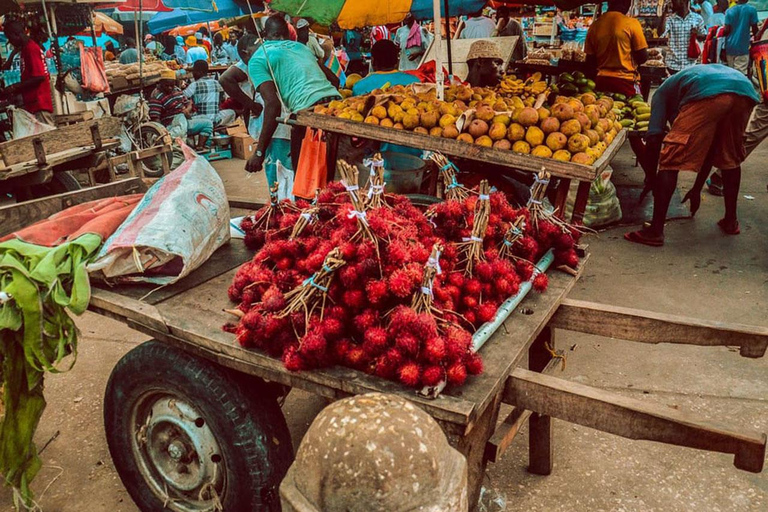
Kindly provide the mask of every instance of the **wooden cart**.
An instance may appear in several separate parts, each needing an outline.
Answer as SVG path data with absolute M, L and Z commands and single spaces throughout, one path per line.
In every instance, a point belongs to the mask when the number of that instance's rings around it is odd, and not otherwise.
M 551 271 L 548 292 L 528 296 L 481 350 L 487 369 L 458 388 L 450 388 L 437 399 L 424 398 L 401 385 L 346 368 L 337 367 L 294 373 L 287 371 L 281 361 L 254 350 L 243 349 L 220 327 L 232 318 L 222 310 L 231 306 L 226 292 L 238 267 L 253 256 L 239 240 L 233 240 L 215 253 L 205 264 L 176 284 L 153 291 L 151 286 L 94 287 L 89 308 L 155 338 L 131 351 L 115 366 L 104 399 L 106 432 L 113 460 L 128 490 L 142 510 L 155 510 L 169 500 L 203 505 L 201 488 L 189 485 L 190 475 L 209 475 L 201 483 L 221 490 L 225 510 L 272 510 L 266 503 L 276 498 L 275 489 L 292 459 L 291 441 L 277 403 L 291 387 L 332 399 L 370 392 L 394 393 L 408 398 L 429 413 L 440 424 L 452 445 L 467 457 L 470 503 L 477 503 L 486 464 L 498 460 L 527 421 L 530 431 L 530 472 L 546 475 L 553 469 L 552 417 L 633 439 L 644 439 L 733 455 L 736 468 L 759 473 L 764 466 L 766 434 L 717 426 L 698 420 L 694 415 L 550 376 L 560 363 L 562 351 L 553 352 L 556 331 L 577 331 L 646 343 L 681 343 L 709 346 L 739 346 L 744 357 L 762 357 L 768 347 L 768 329 L 723 324 L 571 300 L 566 297 L 580 276 Z M 28 204 L 0 208 L 0 220 L 25 218 L 28 223 L 47 216 L 53 208 L 144 188 L 141 181 L 134 178 Z M 195 472 L 177 475 L 163 465 L 189 459 L 189 451 L 201 446 L 211 451 L 196 458 Z M 246 508 L 235 508 L 232 493 L 256 493 Z M 501 403 L 515 407 L 501 422 L 499 417 Z M 162 429 L 157 422 L 172 422 L 172 429 Z M 239 202 L 232 207 L 251 208 L 258 206 Z M 238 469 L 223 474 L 219 467 Z M 244 428 L 250 437 L 240 437 Z
M 287 121 L 291 124 L 320 129 L 329 133 L 357 137 L 440 152 L 447 155 L 534 173 L 544 170 L 560 179 L 555 189 L 556 198 L 554 206 L 557 212 L 565 212 L 566 201 L 572 180 L 579 182 L 571 221 L 575 224 L 581 224 L 587 204 L 591 184 L 609 164 L 621 147 L 626 138 L 626 131 L 622 130 L 598 160 L 590 166 L 514 153 L 466 143 L 451 139 L 442 138 L 342 119 L 305 110 L 292 115 Z M 339 142 L 336 138 L 332 138 L 329 144 L 333 146 Z M 335 147 L 330 147 L 330 154 L 335 155 Z

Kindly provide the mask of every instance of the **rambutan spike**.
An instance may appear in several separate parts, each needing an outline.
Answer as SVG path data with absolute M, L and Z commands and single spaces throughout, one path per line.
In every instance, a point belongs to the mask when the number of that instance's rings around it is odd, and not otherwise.
M 518 258 L 512 254 L 512 250 L 514 247 L 524 235 L 525 227 L 525 218 L 521 214 L 510 226 L 510 227 L 503 237 L 502 244 L 499 250 L 499 256 L 502 258 L 506 258 L 514 260 Z
M 299 237 L 306 228 L 316 222 L 318 217 L 319 207 L 312 206 L 302 211 L 294 226 L 290 236 L 289 237 L 289 241 Z
M 441 311 L 433 306 L 433 283 L 435 278 L 441 271 L 439 261 L 443 247 L 442 243 L 438 242 L 433 245 L 429 259 L 425 266 L 421 286 L 416 292 L 413 297 L 411 307 L 418 313 L 427 313 L 440 315 Z
M 473 229 L 469 238 L 465 238 L 459 245 L 463 258 L 459 260 L 464 262 L 466 275 L 472 275 L 474 264 L 485 259 L 483 248 L 483 241 L 488 225 L 488 221 L 490 214 L 490 188 L 487 180 L 482 180 L 479 186 L 479 197 L 475 204 Z
M 438 152 L 433 152 L 428 157 L 440 168 L 439 175 L 443 181 L 445 193 L 445 199 L 450 200 L 454 199 L 462 201 L 468 197 L 468 190 L 462 185 L 457 182 L 456 175 L 457 167 L 442 154 Z
M 341 250 L 337 247 L 328 253 L 324 260 L 322 268 L 316 272 L 308 279 L 285 295 L 287 306 L 277 315 L 279 319 L 302 309 L 305 313 L 305 325 L 309 325 L 309 318 L 318 306 L 320 307 L 320 319 L 322 320 L 328 289 L 333 277 L 333 273 L 347 263 L 341 258 Z
M 371 159 L 364 160 L 364 165 L 370 169 L 370 174 L 366 189 L 366 200 L 365 198 L 366 209 L 370 210 L 376 208 L 385 207 L 390 208 L 384 197 L 385 180 L 384 179 L 384 162 L 381 153 L 377 152 Z

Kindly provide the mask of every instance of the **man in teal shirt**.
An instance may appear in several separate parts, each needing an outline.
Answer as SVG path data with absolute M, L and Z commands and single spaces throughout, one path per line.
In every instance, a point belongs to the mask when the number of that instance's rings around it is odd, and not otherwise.
M 737 4 L 726 11 L 724 33 L 726 37 L 725 48 L 728 66 L 733 68 L 746 75 L 748 70 L 751 35 L 756 35 L 758 28 L 757 24 L 758 20 L 757 10 L 752 6 L 747 4 L 748 0 L 738 0 Z
M 254 86 L 260 93 L 264 101 L 263 126 L 256 149 L 246 165 L 246 172 L 259 172 L 262 168 L 266 153 L 278 124 L 277 119 L 281 113 L 283 104 L 289 112 L 297 112 L 341 97 L 336 88 L 339 82 L 338 77 L 325 67 L 305 45 L 289 39 L 290 35 L 287 23 L 282 15 L 274 14 L 267 19 L 263 33 L 265 41 L 253 55 L 248 64 L 248 74 Z M 305 127 L 293 127 L 291 135 L 291 159 L 296 170 L 302 141 L 306 131 Z
M 749 80 L 737 71 L 719 64 L 708 64 L 688 67 L 667 79 L 653 95 L 646 153 L 647 168 L 658 169 L 658 173 L 650 178 L 653 184 L 654 208 L 652 221 L 649 227 L 625 234 L 627 241 L 660 247 L 664 242 L 664 225 L 668 208 L 677 184 L 678 171 L 690 171 L 698 173 L 696 183 L 685 199 L 691 199 L 691 211 L 694 215 L 700 202 L 700 191 L 713 165 L 721 169 L 723 174 L 725 215 L 717 224 L 725 234 L 735 235 L 740 233 L 736 209 L 740 183 L 741 171 L 740 166 L 746 156 L 743 137 L 752 109 L 760 101 L 760 97 Z M 671 123 L 671 129 L 665 134 L 667 123 Z
M 356 96 L 367 94 L 388 84 L 391 86 L 400 85 L 407 85 L 420 82 L 418 78 L 411 74 L 398 71 L 399 57 L 399 52 L 395 43 L 389 40 L 380 40 L 374 44 L 371 50 L 372 66 L 375 71 L 359 81 L 353 86 L 352 91 L 353 95 Z

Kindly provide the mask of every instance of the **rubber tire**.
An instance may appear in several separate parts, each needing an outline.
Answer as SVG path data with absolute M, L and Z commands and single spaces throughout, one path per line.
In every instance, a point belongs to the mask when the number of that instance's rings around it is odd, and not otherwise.
M 130 415 L 134 402 L 146 392 L 168 390 L 183 396 L 202 413 L 218 441 L 226 466 L 226 488 L 221 500 L 224 511 L 280 511 L 278 488 L 293 459 L 292 443 L 285 419 L 271 389 L 266 384 L 262 387 L 253 383 L 265 384 L 260 379 L 248 378 L 162 342 L 151 340 L 131 350 L 117 363 L 110 376 L 105 393 L 104 418 L 108 447 L 118 474 L 135 503 L 144 512 L 163 510 L 163 503 L 146 484 L 132 453 Z
M 83 187 L 71 171 L 61 171 L 59 172 L 54 172 L 52 179 L 48 186 L 53 194 L 57 194 L 72 191 L 81 190 Z
M 153 178 L 163 176 L 162 157 L 168 161 L 169 169 L 173 170 L 173 154 L 169 152 L 143 161 L 144 171 L 145 176 Z M 147 122 L 139 126 L 137 135 L 142 142 L 144 141 L 144 133 L 151 134 L 153 137 L 152 145 L 164 135 L 160 128 L 166 131 L 164 127 L 153 122 Z

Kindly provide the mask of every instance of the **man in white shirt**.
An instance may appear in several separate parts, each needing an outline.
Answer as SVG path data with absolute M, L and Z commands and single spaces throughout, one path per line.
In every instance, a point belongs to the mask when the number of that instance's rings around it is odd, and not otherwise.
M 484 16 L 481 9 L 481 11 L 470 15 L 465 22 L 465 26 L 460 35 L 459 39 L 483 39 L 492 37 L 493 34 L 496 28 L 494 21 L 489 18 Z
M 296 25 L 297 37 L 297 41 L 307 46 L 318 59 L 324 59 L 325 52 L 319 43 L 315 34 L 310 31 L 310 26 L 307 20 L 302 18 L 297 21 Z
M 396 31 L 394 39 L 395 44 L 400 48 L 400 56 L 399 71 L 405 71 L 417 69 L 422 56 L 431 43 L 433 36 L 416 22 L 415 18 L 408 12 L 404 20 L 404 25 Z

